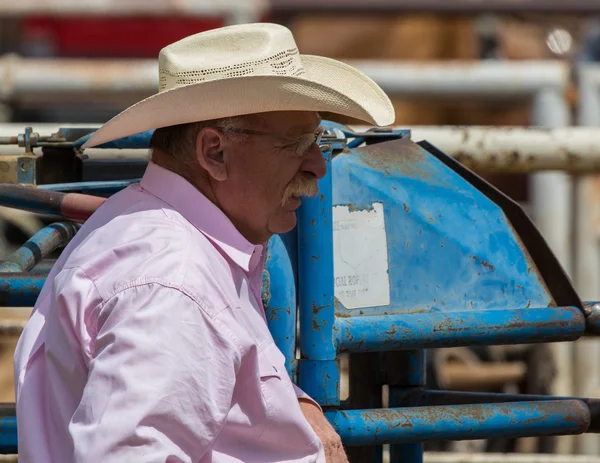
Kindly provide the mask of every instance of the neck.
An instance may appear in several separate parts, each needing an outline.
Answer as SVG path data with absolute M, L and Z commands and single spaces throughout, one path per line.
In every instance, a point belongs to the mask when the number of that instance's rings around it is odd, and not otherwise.
M 263 244 L 269 239 L 262 236 L 257 236 L 256 232 L 238 221 L 228 213 L 221 205 L 217 198 L 210 180 L 208 173 L 201 168 L 197 163 L 193 162 L 185 163 L 164 152 L 155 149 L 152 153 L 152 162 L 176 174 L 185 179 L 226 215 L 238 231 L 252 244 Z

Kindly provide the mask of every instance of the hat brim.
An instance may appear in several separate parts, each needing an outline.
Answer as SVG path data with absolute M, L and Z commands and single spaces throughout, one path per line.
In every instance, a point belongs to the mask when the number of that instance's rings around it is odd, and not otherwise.
M 273 111 L 308 111 L 325 112 L 346 116 L 379 126 L 394 124 L 395 115 L 394 109 L 388 97 L 375 82 L 355 68 L 339 61 L 319 56 L 301 55 L 306 75 L 301 77 L 279 76 L 242 76 L 213 81 L 201 82 L 171 89 L 153 95 L 127 108 L 99 128 L 82 147 L 88 148 L 142 132 L 172 125 Z

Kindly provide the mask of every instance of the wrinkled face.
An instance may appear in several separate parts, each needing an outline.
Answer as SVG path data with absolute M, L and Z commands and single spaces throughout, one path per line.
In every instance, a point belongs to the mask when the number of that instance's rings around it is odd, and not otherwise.
M 324 158 L 318 146 L 306 134 L 315 134 L 321 120 L 316 112 L 291 111 L 267 113 L 248 116 L 235 124 L 235 128 L 258 133 L 226 133 L 220 147 L 225 175 L 210 179 L 215 201 L 248 240 L 256 244 L 265 242 L 274 234 L 288 232 L 296 225 L 296 212 L 303 196 L 315 196 L 318 192 L 317 180 L 325 176 L 326 168 Z M 297 139 L 304 134 L 304 147 Z

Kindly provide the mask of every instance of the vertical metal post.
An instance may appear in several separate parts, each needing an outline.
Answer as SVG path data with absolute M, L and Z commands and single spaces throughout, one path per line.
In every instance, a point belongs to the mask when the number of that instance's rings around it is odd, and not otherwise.
M 597 175 L 582 175 L 575 178 L 575 222 L 574 279 L 576 288 L 582 300 L 597 300 L 600 296 L 598 285 L 600 281 L 600 253 L 598 232 L 596 228 L 600 218 L 600 200 L 598 196 L 600 179 Z M 600 355 L 600 341 L 592 338 L 577 340 L 574 349 L 574 394 L 586 397 L 594 397 L 600 384 L 600 365 L 597 360 Z M 600 127 L 600 91 L 596 77 L 598 68 L 580 67 L 579 82 L 580 97 L 577 117 L 579 126 Z M 582 435 L 575 438 L 577 454 L 600 455 L 600 442 L 595 435 Z
M 383 366 L 386 371 L 386 381 L 389 385 L 389 408 L 400 407 L 403 398 L 409 388 L 424 386 L 426 378 L 425 350 L 412 351 L 391 352 L 382 354 Z M 408 443 L 408 444 L 390 445 L 390 463 L 423 463 L 423 443 Z
M 530 182 L 532 211 L 533 219 L 552 250 L 568 275 L 572 275 L 571 231 L 572 213 L 572 184 L 569 176 L 561 172 L 548 172 L 531 175 Z M 550 128 L 563 127 L 570 125 L 570 118 L 569 109 L 564 96 L 564 88 L 558 88 L 551 87 L 541 89 L 535 97 L 532 114 L 532 125 Z M 569 343 L 553 343 L 554 358 L 556 365 L 556 377 L 552 386 L 552 394 L 564 396 L 573 396 L 573 346 Z M 573 436 L 562 436 L 557 438 L 557 453 L 566 454 L 571 454 L 574 440 Z
M 346 408 L 351 410 L 362 409 L 381 409 L 383 404 L 382 401 L 382 393 L 383 377 L 380 365 L 384 364 L 379 359 L 381 353 L 351 353 L 349 359 L 349 400 Z M 371 445 L 369 446 L 352 446 L 347 449 L 347 454 L 350 462 L 355 462 L 382 463 L 383 459 L 383 445 Z
M 335 319 L 334 306 L 333 232 L 332 215 L 332 190 L 331 151 L 327 149 L 324 153 L 328 172 L 319 182 L 320 193 L 317 197 L 304 199 L 298 213 L 298 275 L 301 361 L 298 369 L 300 387 L 322 405 L 340 405 L 339 386 L 339 367 L 336 361 L 336 347 L 334 343 L 333 327 Z
M 291 377 L 294 378 L 296 364 L 295 360 L 296 340 L 297 305 L 296 286 L 294 282 L 294 272 L 295 259 L 288 255 L 289 250 L 286 246 L 284 240 L 290 240 L 284 235 L 276 235 L 269 240 L 267 251 L 265 270 L 263 274 L 263 283 L 262 294 L 268 326 L 276 345 L 286 358 L 286 368 Z

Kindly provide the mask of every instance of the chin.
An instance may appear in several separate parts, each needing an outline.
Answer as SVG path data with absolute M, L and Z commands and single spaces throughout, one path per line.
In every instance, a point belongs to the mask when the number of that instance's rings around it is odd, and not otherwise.
M 292 230 L 297 224 L 297 220 L 296 213 L 292 211 L 293 212 L 286 212 L 279 215 L 276 219 L 272 221 L 270 228 L 271 233 L 278 234 L 286 233 Z

